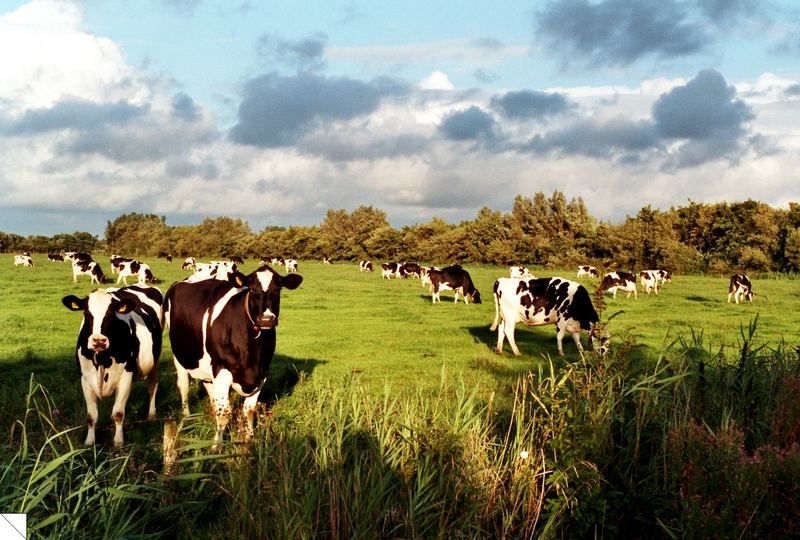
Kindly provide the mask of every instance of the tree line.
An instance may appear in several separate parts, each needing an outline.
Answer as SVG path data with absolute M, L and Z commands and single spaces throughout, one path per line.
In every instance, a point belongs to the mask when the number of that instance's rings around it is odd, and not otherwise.
M 248 258 L 275 255 L 312 259 L 328 258 L 351 261 L 362 259 L 464 263 L 522 264 L 553 267 L 592 264 L 605 268 L 629 270 L 660 267 L 683 273 L 725 273 L 733 270 L 754 271 L 795 271 L 800 269 L 800 203 L 789 203 L 788 209 L 777 209 L 758 201 L 707 203 L 690 202 L 685 206 L 661 210 L 646 206 L 620 223 L 602 222 L 591 216 L 581 197 L 568 200 L 559 190 L 548 196 L 538 191 L 533 197 L 516 196 L 510 213 L 483 207 L 473 219 L 451 224 L 435 216 L 428 222 L 395 228 L 389 222 L 385 212 L 372 206 L 361 206 L 352 211 L 329 209 L 319 226 L 268 227 L 256 232 L 243 220 L 229 217 L 206 218 L 201 224 L 169 226 L 164 216 L 132 212 L 107 222 L 104 240 L 85 232 L 28 237 L 0 232 L 0 252 L 102 251 L 140 257 L 172 256 L 225 257 L 236 255 Z

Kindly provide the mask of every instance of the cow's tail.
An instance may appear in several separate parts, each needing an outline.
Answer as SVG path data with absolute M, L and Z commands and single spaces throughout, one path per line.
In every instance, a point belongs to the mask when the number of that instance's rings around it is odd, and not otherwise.
M 493 293 L 495 308 L 495 317 L 493 322 L 489 329 L 494 332 L 498 327 L 500 315 L 499 306 L 499 295 L 498 293 L 499 281 L 495 281 L 493 288 Z

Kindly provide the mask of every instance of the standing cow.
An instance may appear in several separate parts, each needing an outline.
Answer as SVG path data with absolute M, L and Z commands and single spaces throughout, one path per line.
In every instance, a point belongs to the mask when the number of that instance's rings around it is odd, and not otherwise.
M 638 293 L 637 289 L 636 278 L 632 273 L 624 272 L 612 272 L 604 275 L 603 279 L 598 289 L 599 294 L 604 294 L 607 292 L 611 292 L 614 299 L 616 298 L 617 291 L 620 290 L 627 293 L 626 298 L 630 298 L 631 292 L 638 300 Z
M 729 291 L 727 303 L 730 303 L 732 295 L 734 297 L 736 304 L 739 304 L 740 298 L 743 298 L 752 302 L 754 294 L 752 291 L 752 286 L 750 280 L 746 275 L 739 274 L 735 274 L 731 276 L 729 284 Z
M 510 273 L 510 278 L 525 278 L 529 279 L 536 278 L 529 271 L 527 267 L 519 265 L 520 266 L 513 266 L 509 267 Z
M 373 272 L 374 270 L 373 264 L 369 261 L 363 260 L 359 262 L 359 266 L 360 272 Z
M 88 414 L 88 432 L 84 444 L 88 446 L 94 444 L 98 413 L 97 400 L 105 398 L 116 392 L 112 415 L 115 425 L 114 446 L 121 446 L 124 442 L 122 428 L 127 400 L 134 380 L 146 378 L 148 382 L 149 400 L 148 419 L 155 418 L 155 401 L 158 382 L 158 362 L 162 345 L 162 294 L 157 288 L 132 286 L 123 288 L 98 289 L 82 299 L 72 295 L 63 297 L 62 302 L 69 310 L 84 312 L 77 342 L 75 356 L 81 375 L 81 383 Z
M 583 276 L 587 276 L 596 278 L 599 277 L 599 273 L 595 267 L 588 265 L 582 265 L 578 267 L 577 274 L 576 278 L 580 278 Z
M 642 289 L 649 295 L 652 289 L 657 296 L 659 293 L 659 289 L 662 284 L 666 282 L 671 282 L 671 275 L 666 271 L 662 269 L 656 270 L 644 270 L 640 272 L 640 278 Z
M 237 272 L 230 275 L 229 281 L 209 280 L 194 282 L 183 281 L 173 284 L 167 292 L 164 305 L 164 317 L 169 330 L 183 413 L 188 414 L 188 394 L 189 376 L 203 381 L 211 401 L 216 420 L 216 430 L 212 452 L 218 448 L 230 416 L 229 393 L 231 388 L 244 397 L 243 412 L 246 419 L 248 436 L 252 434 L 254 414 L 260 392 L 266 380 L 276 345 L 276 329 L 279 319 L 281 289 L 297 289 L 303 279 L 299 274 L 280 275 L 268 266 L 263 266 L 247 276 Z
M 82 260 L 78 260 L 72 263 L 73 279 L 74 283 L 77 283 L 77 277 L 81 275 L 89 275 L 92 283 L 103 284 L 107 282 L 107 278 L 99 264 L 93 261 L 89 262 Z
M 431 270 L 427 273 L 431 283 L 432 299 L 432 303 L 441 302 L 440 297 L 440 291 L 446 290 L 450 290 L 454 291 L 454 303 L 458 302 L 459 293 L 463 295 L 465 303 L 469 303 L 469 300 L 477 304 L 481 303 L 480 293 L 475 287 L 471 278 L 470 274 L 459 265 L 454 265 L 438 270 Z
M 581 330 L 588 330 L 593 349 L 604 355 L 607 351 L 606 342 L 611 338 L 607 334 L 598 337 L 596 329 L 599 318 L 593 306 L 588 292 L 581 284 L 558 277 L 531 279 L 500 278 L 494 284 L 493 289 L 496 315 L 490 329 L 498 332 L 496 352 L 502 354 L 504 339 L 507 339 L 513 352 L 517 357 L 521 354 L 515 342 L 514 335 L 516 323 L 523 322 L 530 326 L 536 326 L 554 324 L 557 328 L 557 343 L 559 355 L 564 356 L 562 341 L 566 332 L 571 334 L 580 354 L 584 355 L 580 337 Z
M 392 276 L 400 278 L 400 270 L 401 264 L 394 262 L 389 262 L 381 264 L 382 271 L 381 276 L 382 280 L 384 278 L 391 280 Z
M 34 265 L 32 258 L 28 255 L 14 255 L 14 266 L 33 267 Z

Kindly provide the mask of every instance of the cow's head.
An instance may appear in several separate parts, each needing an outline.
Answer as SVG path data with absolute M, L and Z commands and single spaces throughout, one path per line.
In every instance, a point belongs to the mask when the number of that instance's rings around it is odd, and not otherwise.
M 249 317 L 255 329 L 260 330 L 270 330 L 278 325 L 280 308 L 280 294 L 282 289 L 294 290 L 302 283 L 303 279 L 301 275 L 294 273 L 282 276 L 270 267 L 265 265 L 246 276 L 238 272 L 231 273 L 228 280 L 235 286 L 240 288 L 245 287 L 249 290 L 246 299 L 246 309 Z
M 594 351 L 603 356 L 609 352 L 610 348 L 610 342 L 612 337 L 608 329 L 607 324 L 602 324 L 598 323 L 593 326 L 589 335 L 591 344 Z
M 471 295 L 469 295 L 473 303 L 478 304 L 482 303 L 480 294 L 478 290 L 474 289 Z
M 99 289 L 92 292 L 89 296 L 82 299 L 74 295 L 65 296 L 61 301 L 71 311 L 83 311 L 83 322 L 80 331 L 78 345 L 86 358 L 95 358 L 96 354 L 101 353 L 109 349 L 112 345 L 110 338 L 110 329 L 112 325 L 117 324 L 117 314 L 129 314 L 137 308 L 135 301 L 126 299 L 120 300 L 105 289 Z

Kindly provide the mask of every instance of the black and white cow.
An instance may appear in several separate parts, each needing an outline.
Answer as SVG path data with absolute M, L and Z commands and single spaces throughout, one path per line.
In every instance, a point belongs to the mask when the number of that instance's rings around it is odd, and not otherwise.
M 522 278 L 531 279 L 535 277 L 529 272 L 528 268 L 520 265 L 521 266 L 513 266 L 509 267 L 510 273 L 510 278 Z
M 68 260 L 74 263 L 77 262 L 84 262 L 88 263 L 93 261 L 91 254 L 83 252 L 65 252 L 65 260 Z
M 273 256 L 272 258 L 271 256 L 269 263 L 274 266 L 276 265 L 285 266 L 285 261 L 283 257 L 279 256 Z
M 536 279 L 499 278 L 494 284 L 493 289 L 496 315 L 490 329 L 498 332 L 496 352 L 502 354 L 504 340 L 507 339 L 513 352 L 517 357 L 521 354 L 515 342 L 514 335 L 516 324 L 521 322 L 531 326 L 537 326 L 553 324 L 557 327 L 557 343 L 559 355 L 564 356 L 562 340 L 566 332 L 571 334 L 580 354 L 584 355 L 580 336 L 581 330 L 588 330 L 593 349 L 604 355 L 607 350 L 606 342 L 611 338 L 606 334 L 602 336 L 597 336 L 598 315 L 593 306 L 588 291 L 578 283 L 558 277 Z
M 477 304 L 481 303 L 481 299 L 479 291 L 475 288 L 472 280 L 470 274 L 459 265 L 454 265 L 438 270 L 431 270 L 427 273 L 431 282 L 432 299 L 432 303 L 441 302 L 440 297 L 440 292 L 444 290 L 452 290 L 455 294 L 454 303 L 458 302 L 459 293 L 463 295 L 465 303 L 469 303 L 469 300 Z
M 62 254 L 58 253 L 49 253 L 48 256 L 48 261 L 55 262 L 62 262 L 64 261 L 64 257 Z
M 581 278 L 583 276 L 587 276 L 596 278 L 599 277 L 599 273 L 595 267 L 588 265 L 582 265 L 578 267 L 577 274 L 577 278 Z
M 659 288 L 663 283 L 672 281 L 669 273 L 662 269 L 657 270 L 644 270 L 640 272 L 640 280 L 643 290 L 649 295 L 652 289 L 657 296 L 659 293 Z
M 739 304 L 740 298 L 748 300 L 752 303 L 754 294 L 752 290 L 752 285 L 749 279 L 746 275 L 739 274 L 735 274 L 731 276 L 729 284 L 729 292 L 727 302 L 729 304 L 731 300 L 731 295 L 735 300 L 736 304 Z
M 369 261 L 363 260 L 359 262 L 360 273 L 361 272 L 373 272 L 374 270 L 373 264 Z
M 34 265 L 32 258 L 28 255 L 14 255 L 14 266 L 33 267 Z
M 214 279 L 224 281 L 228 281 L 230 274 L 239 271 L 236 263 L 225 261 L 213 261 L 209 263 L 194 263 L 194 272 L 192 276 L 188 277 L 185 281 L 194 282 L 210 279 Z
M 440 270 L 440 268 L 433 266 L 429 267 L 421 267 L 420 272 L 420 282 L 423 287 L 431 286 L 430 271 L 433 270 Z
M 382 270 L 381 279 L 385 278 L 390 280 L 393 276 L 394 277 L 400 278 L 400 270 L 401 264 L 394 262 L 388 262 L 381 265 Z
M 77 277 L 81 275 L 89 275 L 91 279 L 91 283 L 95 283 L 99 284 L 107 282 L 107 278 L 98 263 L 93 261 L 89 262 L 81 260 L 72 263 L 73 281 L 77 284 Z
M 67 308 L 74 311 L 84 311 L 76 347 L 76 361 L 81 374 L 81 383 L 88 413 L 88 430 L 85 445 L 94 445 L 98 411 L 97 400 L 105 398 L 116 392 L 112 415 L 115 425 L 114 446 L 120 446 L 124 443 L 122 428 L 127 400 L 134 380 L 146 378 L 148 382 L 149 398 L 148 419 L 155 418 L 155 403 L 158 380 L 158 362 L 162 345 L 162 294 L 157 288 L 132 286 L 123 288 L 97 289 L 83 299 L 73 295 L 66 296 L 61 300 Z
M 408 278 L 409 276 L 413 276 L 417 278 L 421 278 L 421 267 L 416 263 L 405 263 L 400 265 L 398 272 L 399 276 L 403 278 Z
M 119 273 L 124 263 L 129 263 L 136 260 L 132 258 L 128 258 L 117 255 L 112 255 L 110 258 L 110 262 L 112 274 L 116 274 Z
M 202 381 L 210 397 L 216 420 L 216 431 L 213 450 L 217 450 L 230 416 L 229 393 L 231 388 L 244 397 L 243 410 L 247 423 L 248 435 L 252 433 L 252 425 L 259 394 L 268 376 L 270 363 L 276 348 L 276 328 L 279 322 L 281 289 L 297 289 L 303 279 L 299 274 L 280 275 L 266 264 L 247 276 L 237 272 L 230 276 L 230 281 L 208 280 L 196 282 L 181 281 L 173 284 L 167 292 L 164 304 L 164 317 L 169 330 L 183 413 L 188 414 L 188 396 L 189 376 Z
M 117 285 L 122 281 L 127 285 L 127 278 L 133 276 L 137 276 L 139 285 L 143 285 L 146 283 L 155 283 L 156 280 L 150 268 L 146 263 L 142 263 L 136 260 L 130 260 L 120 264 L 118 272 Z
M 616 298 L 617 291 L 620 290 L 627 293 L 626 298 L 630 298 L 631 292 L 638 300 L 638 293 L 636 281 L 636 277 L 632 273 L 624 272 L 612 272 L 604 275 L 603 279 L 598 289 L 599 294 L 604 294 L 611 291 L 613 298 Z
M 238 256 L 230 256 L 229 258 L 229 262 L 239 265 L 243 265 L 244 261 L 242 257 Z
M 297 273 L 298 271 L 298 263 L 296 259 L 294 258 L 287 258 L 289 259 L 285 259 L 285 264 L 286 272 L 289 273 Z
M 195 257 L 187 257 L 182 264 L 181 269 L 181 270 L 185 270 L 189 269 L 194 270 L 195 265 L 196 261 Z
M 328 265 L 332 265 L 333 263 L 331 258 L 327 256 L 324 256 L 323 259 L 323 264 Z

